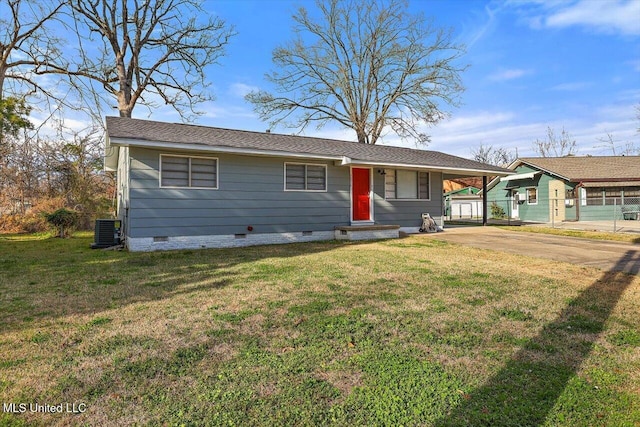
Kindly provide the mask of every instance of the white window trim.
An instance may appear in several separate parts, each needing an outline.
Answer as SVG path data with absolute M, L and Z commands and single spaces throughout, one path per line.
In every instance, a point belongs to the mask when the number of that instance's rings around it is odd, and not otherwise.
M 289 162 L 284 162 L 283 173 L 283 188 L 285 192 L 309 192 L 322 193 L 328 191 L 328 169 L 326 164 L 318 163 L 311 163 Z M 325 169 L 324 186 L 324 190 L 302 189 L 287 189 L 287 165 L 301 165 L 305 166 L 305 188 L 307 185 L 307 174 L 306 167 L 309 166 L 322 167 Z
M 538 205 L 539 197 L 539 192 L 537 187 L 527 187 L 525 190 L 526 199 L 527 205 Z M 529 190 L 530 190 L 533 189 L 536 191 L 536 201 L 535 203 L 531 203 L 529 200 Z
M 177 189 L 214 190 L 219 190 L 219 160 L 217 157 L 201 156 L 184 155 L 174 154 L 170 154 L 166 153 L 164 154 L 160 154 L 159 159 L 159 174 L 158 178 L 159 182 L 159 188 Z M 181 186 L 162 186 L 162 158 L 164 157 L 196 158 L 212 160 L 215 160 L 216 164 L 216 178 L 215 187 L 203 187 Z M 191 170 L 189 170 L 189 183 L 191 183 Z
M 419 180 L 419 173 L 426 173 L 428 176 L 428 190 L 429 198 L 390 198 L 386 196 L 386 187 L 385 190 L 385 200 L 398 201 L 431 201 L 432 187 L 431 182 L 432 184 L 431 177 L 431 172 L 422 170 L 413 169 L 400 169 L 402 170 L 414 171 L 418 174 L 416 178 Z M 391 171 L 395 174 L 395 171 L 401 168 L 396 168 L 394 169 L 385 169 L 385 175 Z M 418 183 L 418 194 L 419 192 L 419 181 Z M 385 187 L 386 185 L 386 175 L 385 177 Z M 396 189 L 396 195 L 397 193 L 397 188 Z M 395 185 L 397 186 L 397 181 Z

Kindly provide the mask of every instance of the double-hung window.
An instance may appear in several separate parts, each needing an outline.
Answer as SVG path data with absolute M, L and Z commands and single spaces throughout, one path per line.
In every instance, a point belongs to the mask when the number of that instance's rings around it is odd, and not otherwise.
M 604 204 L 607 205 L 620 205 L 622 201 L 622 187 L 609 187 L 604 190 L 605 195 Z
M 169 155 L 162 154 L 160 157 L 160 187 L 197 188 L 218 189 L 218 159 L 207 157 L 196 157 Z
M 586 205 L 600 206 L 604 204 L 603 193 L 603 188 L 585 188 L 586 198 Z
M 285 190 L 290 191 L 327 191 L 327 165 L 313 164 L 285 163 Z
M 526 189 L 527 203 L 527 204 L 532 205 L 534 205 L 538 203 L 537 194 L 537 188 L 533 187 Z
M 385 199 L 404 199 L 406 200 L 417 199 L 430 200 L 430 176 L 428 172 L 398 169 L 385 169 Z

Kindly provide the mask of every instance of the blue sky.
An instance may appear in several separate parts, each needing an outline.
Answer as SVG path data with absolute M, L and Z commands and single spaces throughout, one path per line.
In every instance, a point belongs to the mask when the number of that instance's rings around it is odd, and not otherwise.
M 520 156 L 533 155 L 532 141 L 545 138 L 547 125 L 560 132 L 563 127 L 576 139 L 579 155 L 610 155 L 613 151 L 598 140 L 610 132 L 617 144 L 633 143 L 640 149 L 640 122 L 636 108 L 640 103 L 640 1 L 604 0 L 566 1 L 518 1 L 414 0 L 409 2 L 410 9 L 434 18 L 436 25 L 454 28 L 455 40 L 468 46 L 463 60 L 471 66 L 462 76 L 466 90 L 462 96 L 463 106 L 451 110 L 451 118 L 427 130 L 433 140 L 426 148 L 470 158 L 472 149 L 482 144 L 516 150 Z M 210 67 L 207 73 L 217 100 L 201 108 L 206 113 L 197 120 L 198 124 L 249 130 L 264 131 L 269 125 L 259 120 L 243 97 L 251 89 L 270 89 L 263 75 L 272 69 L 271 53 L 274 48 L 292 39 L 291 17 L 299 6 L 315 9 L 312 1 L 268 0 L 211 0 L 203 2 L 205 9 L 218 15 L 234 26 L 238 34 L 231 40 L 219 65 Z M 355 132 L 328 124 L 323 129 L 307 128 L 303 134 L 351 140 L 355 140 Z M 179 122 L 179 116 L 168 110 L 157 110 L 150 114 L 144 107 L 136 107 L 134 117 Z M 382 144 L 416 146 L 411 142 L 403 142 L 391 133 L 382 139 Z M 280 133 L 292 133 L 296 130 L 281 127 L 271 130 Z

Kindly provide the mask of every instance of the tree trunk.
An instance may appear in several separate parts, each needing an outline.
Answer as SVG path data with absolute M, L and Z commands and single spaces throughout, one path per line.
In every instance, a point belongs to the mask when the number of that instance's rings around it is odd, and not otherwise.
M 358 143 L 368 144 L 370 143 L 369 138 L 367 134 L 364 130 L 356 129 L 357 139 L 358 139 Z

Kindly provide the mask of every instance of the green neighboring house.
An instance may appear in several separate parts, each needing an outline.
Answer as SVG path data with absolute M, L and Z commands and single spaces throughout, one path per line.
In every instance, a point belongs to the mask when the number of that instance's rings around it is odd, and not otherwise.
M 640 156 L 588 156 L 584 157 L 568 156 L 569 157 L 519 158 L 507 167 L 517 173 L 513 175 L 495 178 L 488 184 L 487 199 L 491 218 L 502 217 L 535 222 L 611 220 L 615 216 L 620 219 L 638 219 L 640 206 Z

